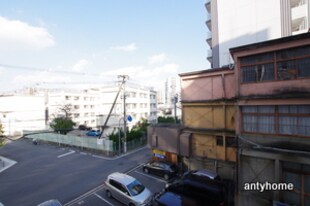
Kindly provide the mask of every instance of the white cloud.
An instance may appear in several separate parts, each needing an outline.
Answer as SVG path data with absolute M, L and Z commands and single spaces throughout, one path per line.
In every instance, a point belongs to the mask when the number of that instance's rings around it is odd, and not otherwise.
M 73 67 L 72 70 L 78 72 L 80 72 L 86 69 L 86 67 L 90 64 L 88 60 L 84 59 L 79 60 Z
M 137 43 L 131 43 L 131 44 L 123 46 L 117 46 L 111 47 L 111 49 L 120 51 L 124 51 L 128 52 L 135 51 L 137 49 L 136 44 Z
M 129 80 L 132 82 L 143 85 L 157 88 L 162 87 L 164 81 L 169 77 L 176 76 L 178 75 L 178 70 L 179 66 L 180 65 L 171 63 L 172 64 L 166 64 L 158 67 L 150 68 L 146 68 L 143 66 L 139 66 L 125 67 L 105 72 L 101 73 L 101 78 L 106 78 L 106 76 L 113 76 L 117 77 L 117 75 L 129 75 Z
M 130 78 L 134 76 L 139 73 L 144 71 L 144 67 L 142 66 L 130 66 L 128 67 L 124 67 L 108 71 L 104 72 L 103 72 L 99 75 L 102 77 L 110 76 L 114 76 L 117 77 L 119 75 L 126 75 L 130 76 Z
M 166 54 L 165 53 L 161 53 L 161 54 L 154 55 L 149 57 L 148 60 L 149 58 L 149 64 L 153 64 L 160 63 L 164 62 L 167 58 Z
M 2 49 L 14 50 L 35 49 L 40 49 L 53 46 L 55 43 L 53 36 L 43 27 L 37 27 L 31 26 L 24 22 L 16 20 L 10 20 L 6 18 L 0 16 L 0 44 Z

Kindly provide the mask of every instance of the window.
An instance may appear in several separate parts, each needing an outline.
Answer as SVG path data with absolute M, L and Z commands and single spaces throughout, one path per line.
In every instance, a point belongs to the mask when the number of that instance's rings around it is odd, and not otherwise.
M 236 138 L 234 137 L 226 136 L 226 147 L 237 147 Z
M 216 136 L 216 145 L 219 146 L 224 146 L 223 137 L 221 136 Z
M 310 77 L 310 46 L 301 47 L 278 51 L 248 56 L 240 58 L 241 71 L 242 81 L 244 83 L 256 82 L 278 80 L 287 80 L 301 78 Z
M 125 193 L 129 194 L 127 190 L 124 188 L 122 184 L 114 180 L 110 179 L 109 183 L 116 188 L 124 193 Z
M 289 203 L 293 205 L 298 205 L 305 206 L 310 204 L 310 165 L 292 163 L 288 162 L 283 162 L 282 165 L 282 180 L 283 182 L 292 183 L 294 186 L 294 190 L 281 192 L 281 201 Z
M 293 105 L 289 106 L 283 106 L 279 107 L 279 133 L 284 134 L 292 135 L 295 134 L 299 134 L 303 135 L 308 136 L 310 135 L 310 122 L 309 124 L 310 118 L 310 106 L 298 106 Z
M 244 132 L 251 132 L 269 134 L 297 135 L 306 136 L 310 136 L 310 105 L 283 105 L 279 106 L 245 106 L 241 108 L 242 112 L 242 127 Z
M 242 71 L 243 81 L 244 82 L 257 82 L 273 80 L 274 78 L 274 71 L 273 64 L 259 64 L 261 65 L 243 67 Z

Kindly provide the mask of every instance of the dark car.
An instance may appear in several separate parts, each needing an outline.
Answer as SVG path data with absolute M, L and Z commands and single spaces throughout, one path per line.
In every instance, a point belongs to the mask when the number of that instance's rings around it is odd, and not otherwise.
M 79 125 L 78 129 L 81 130 L 90 130 L 93 128 L 89 127 L 85 126 L 87 125 Z
M 159 193 L 154 195 L 154 197 L 152 205 L 155 206 L 204 206 L 209 205 L 203 200 L 199 199 L 195 199 L 189 196 L 172 192 L 168 191 L 163 191 L 165 192 Z
M 171 184 L 167 184 L 165 190 L 179 194 L 186 195 L 192 197 L 196 199 L 202 199 L 210 205 L 225 205 L 226 199 L 227 201 L 225 183 L 221 179 L 215 172 L 207 170 L 196 170 L 187 172 L 183 175 L 181 179 L 176 181 Z
M 163 177 L 165 180 L 169 180 L 171 178 L 176 176 L 178 171 L 176 165 L 172 163 L 168 162 L 160 161 L 156 161 L 145 164 L 143 167 L 143 171 L 146 173 L 150 173 L 159 176 Z
M 219 175 L 215 172 L 210 170 L 202 169 L 198 169 L 200 170 L 192 170 L 184 173 L 182 177 L 182 179 L 199 179 L 210 180 L 214 180 L 221 181 L 221 179 Z

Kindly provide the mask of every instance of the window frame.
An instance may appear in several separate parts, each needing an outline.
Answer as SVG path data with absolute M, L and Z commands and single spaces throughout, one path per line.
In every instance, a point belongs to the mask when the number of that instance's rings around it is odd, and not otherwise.
M 264 82 L 273 81 L 282 81 L 291 80 L 306 79 L 310 78 L 310 75 L 306 76 L 298 76 L 302 73 L 299 71 L 298 66 L 295 66 L 295 68 L 288 68 L 285 70 L 280 71 L 278 65 L 285 62 L 293 62 L 295 65 L 299 65 L 297 63 L 303 60 L 310 62 L 310 51 L 308 54 L 306 50 L 309 50 L 309 46 L 302 46 L 298 47 L 290 48 L 287 49 L 275 51 L 256 54 L 245 56 L 239 58 L 240 69 L 240 84 L 247 84 Z M 245 76 L 244 73 L 247 69 L 250 70 L 249 67 L 257 67 L 262 65 L 266 65 L 271 63 L 273 66 L 273 79 L 263 80 L 259 81 L 256 73 L 255 77 L 255 81 L 250 80 L 245 80 Z M 301 55 L 297 56 L 292 56 L 288 55 L 284 57 L 280 58 L 281 52 L 287 52 L 289 55 L 291 51 L 304 50 L 306 54 Z M 286 75 L 292 75 L 285 78 L 280 78 L 280 72 L 286 72 Z M 264 59 L 264 55 L 267 55 L 270 54 L 274 57 L 268 60 Z M 250 58 L 247 61 L 246 58 Z M 309 68 L 310 71 L 310 65 Z M 261 80 L 261 75 L 260 78 Z

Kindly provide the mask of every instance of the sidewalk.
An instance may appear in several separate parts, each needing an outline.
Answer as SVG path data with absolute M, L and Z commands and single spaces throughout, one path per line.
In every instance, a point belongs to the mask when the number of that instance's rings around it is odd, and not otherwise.
M 12 160 L 9 159 L 2 156 L 0 156 L 0 173 L 9 168 L 17 163 L 16 161 Z

